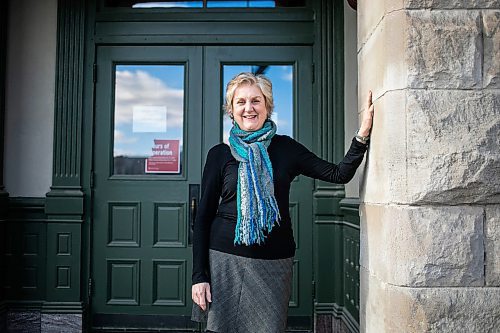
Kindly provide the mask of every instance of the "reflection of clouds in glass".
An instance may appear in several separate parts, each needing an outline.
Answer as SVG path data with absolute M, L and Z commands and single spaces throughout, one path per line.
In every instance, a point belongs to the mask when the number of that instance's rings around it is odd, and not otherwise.
M 231 120 L 228 116 L 224 116 L 223 121 L 223 142 L 229 145 L 229 133 L 233 125 L 232 124 L 232 118 Z
M 144 71 L 139 70 L 133 71 L 128 71 L 116 70 L 115 123 L 117 124 L 124 123 L 132 123 L 133 117 L 133 107 L 138 105 L 149 106 L 165 106 L 167 110 L 167 128 L 182 127 L 183 119 L 183 107 L 184 93 L 183 89 L 175 89 L 167 86 L 164 81 L 151 75 Z
M 115 129 L 114 136 L 114 140 L 115 144 L 119 143 L 120 144 L 126 144 L 135 143 L 139 140 L 138 139 L 137 137 L 126 137 L 124 133 L 122 131 L 116 130 Z
M 190 3 L 188 2 L 184 2 L 180 1 L 182 2 L 153 2 L 137 3 L 133 5 L 132 4 L 132 8 L 179 8 L 198 7 L 203 7 L 203 2 L 201 1 L 194 2 Z
M 288 119 L 281 117 L 278 116 L 279 113 L 276 111 L 274 111 L 271 117 L 272 120 L 276 123 L 278 131 L 277 130 L 278 134 L 284 134 L 289 135 L 289 133 L 285 131 L 290 125 Z
M 293 80 L 293 73 L 291 70 L 290 72 L 282 74 L 281 77 L 284 81 L 288 81 L 292 82 Z

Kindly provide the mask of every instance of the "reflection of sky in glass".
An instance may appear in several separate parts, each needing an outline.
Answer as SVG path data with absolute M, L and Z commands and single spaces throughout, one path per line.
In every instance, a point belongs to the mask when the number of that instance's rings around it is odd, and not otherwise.
M 234 1 L 209 0 L 207 2 L 207 8 L 272 8 L 276 7 L 275 1 L 263 0 Z M 203 7 L 203 1 L 171 1 L 167 2 L 149 2 L 137 3 L 132 6 L 134 8 L 199 8 Z
M 274 109 L 272 119 L 277 123 L 277 133 L 286 135 L 293 137 L 293 65 L 269 65 L 263 74 L 270 79 L 273 85 Z M 255 72 L 258 67 L 247 65 L 224 65 L 223 70 L 223 100 L 225 97 L 225 88 L 227 84 L 233 77 L 242 72 Z M 232 126 L 231 120 L 228 116 L 224 116 L 223 137 L 224 142 L 228 143 L 229 132 Z
M 120 156 L 135 157 L 151 157 L 154 139 L 169 139 L 180 140 L 180 149 L 182 153 L 183 133 L 184 98 L 184 65 L 116 65 L 115 102 L 114 157 Z M 274 108 L 273 119 L 277 124 L 279 134 L 283 134 L 293 137 L 293 65 L 269 65 L 264 74 L 273 82 Z M 225 65 L 223 69 L 223 95 L 228 81 L 241 72 L 246 71 L 255 72 L 256 68 L 249 65 Z M 230 118 L 224 115 L 223 120 L 224 142 L 228 142 L 228 133 L 232 126 Z
M 180 148 L 182 152 L 183 132 L 184 92 L 184 65 L 116 65 L 115 99 L 114 157 L 120 156 L 135 157 L 148 157 L 152 155 L 152 148 L 154 144 L 154 139 L 175 139 L 180 140 Z
M 225 1 L 207 0 L 207 8 L 216 8 L 216 7 L 220 8 L 224 7 L 229 8 L 236 8 L 240 7 L 249 8 L 270 8 L 268 7 L 275 8 L 275 1 L 260 0 L 238 1 Z
M 132 7 L 135 8 L 202 8 L 203 6 L 203 1 L 173 1 L 169 2 L 147 2 L 134 4 Z

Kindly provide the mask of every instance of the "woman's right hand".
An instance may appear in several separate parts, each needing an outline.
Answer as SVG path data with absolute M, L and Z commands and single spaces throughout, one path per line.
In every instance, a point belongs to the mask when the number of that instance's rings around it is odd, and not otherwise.
M 210 284 L 205 282 L 201 283 L 193 284 L 192 289 L 192 299 L 196 304 L 200 306 L 203 311 L 205 311 L 207 307 L 207 301 L 210 302 L 212 301 L 211 298 Z

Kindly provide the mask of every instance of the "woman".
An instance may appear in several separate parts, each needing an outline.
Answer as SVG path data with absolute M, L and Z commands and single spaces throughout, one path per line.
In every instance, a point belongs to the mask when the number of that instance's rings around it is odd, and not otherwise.
M 240 73 L 227 84 L 225 110 L 234 121 L 230 134 L 229 145 L 221 143 L 209 150 L 203 174 L 201 199 L 194 227 L 192 297 L 194 302 L 192 319 L 196 321 L 207 320 L 207 330 L 214 332 L 267 332 L 285 332 L 288 306 L 291 291 L 293 258 L 295 251 L 295 246 L 289 213 L 289 194 L 291 181 L 300 174 L 335 183 L 347 183 L 354 175 L 363 158 L 372 124 L 373 110 L 370 91 L 367 111 L 364 115 L 361 128 L 341 163 L 335 165 L 319 158 L 302 145 L 289 137 L 276 134 L 276 125 L 270 118 L 273 108 L 272 84 L 266 77 L 249 73 Z

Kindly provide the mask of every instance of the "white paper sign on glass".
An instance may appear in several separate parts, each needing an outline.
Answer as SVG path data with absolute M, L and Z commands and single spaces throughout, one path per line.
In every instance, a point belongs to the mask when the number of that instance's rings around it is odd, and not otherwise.
M 167 110 L 166 106 L 154 106 L 135 105 L 133 108 L 133 122 L 132 131 L 135 133 L 150 133 L 154 132 L 161 133 L 165 133 L 167 128 Z

